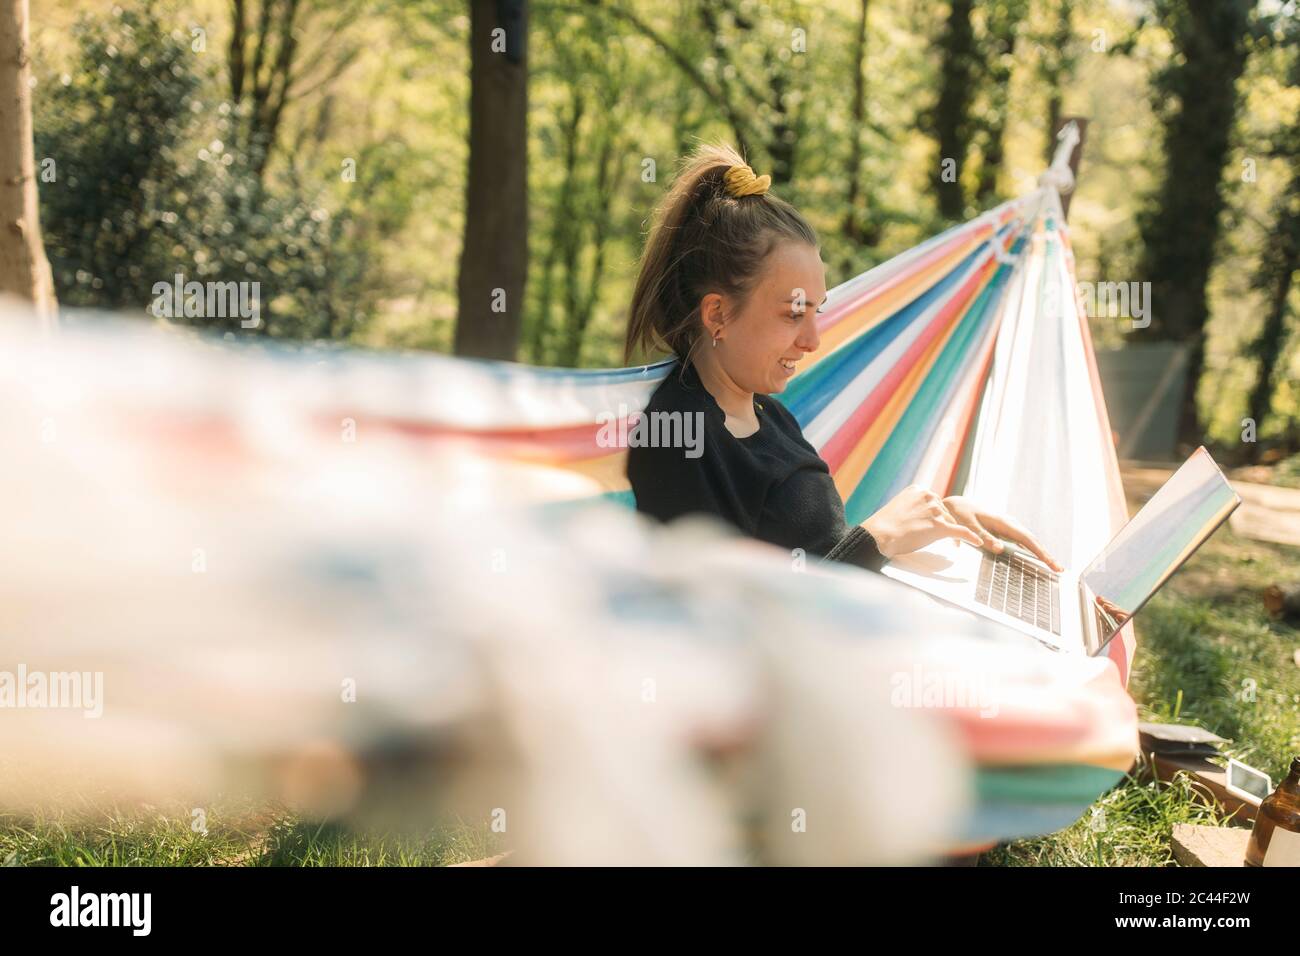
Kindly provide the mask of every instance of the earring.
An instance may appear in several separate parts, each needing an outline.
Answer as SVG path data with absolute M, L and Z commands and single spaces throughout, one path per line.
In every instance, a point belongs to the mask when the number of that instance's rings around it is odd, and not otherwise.
M 717 347 L 719 339 L 716 335 L 713 338 L 713 347 Z

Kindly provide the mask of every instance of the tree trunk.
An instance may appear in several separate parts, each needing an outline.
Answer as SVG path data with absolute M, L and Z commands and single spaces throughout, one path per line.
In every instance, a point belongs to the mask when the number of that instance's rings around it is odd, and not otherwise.
M 1300 268 L 1300 172 L 1294 165 L 1290 185 L 1276 204 L 1274 227 L 1270 233 L 1270 240 L 1263 250 L 1255 284 L 1267 296 L 1268 310 L 1260 333 L 1250 346 L 1249 354 L 1258 360 L 1257 377 L 1248 397 L 1248 414 L 1256 425 L 1256 441 L 1250 445 L 1250 458 L 1257 460 L 1261 449 L 1260 434 L 1271 411 L 1275 392 L 1280 383 L 1287 332 L 1288 303 L 1296 273 Z M 1300 145 L 1300 127 L 1292 134 L 1293 146 Z M 1293 154 L 1289 157 L 1293 164 L 1300 161 L 1300 156 Z
M 1290 272 L 1279 274 L 1262 332 L 1255 342 L 1253 352 L 1259 360 L 1256 381 L 1251 390 L 1248 401 L 1248 413 L 1256 427 L 1256 440 L 1250 448 L 1252 460 L 1258 460 L 1260 446 L 1259 433 L 1270 413 L 1279 377 L 1278 372 L 1283 345 L 1286 339 L 1286 302 L 1291 290 L 1294 272 L 1300 262 L 1292 249 L 1292 268 Z
M 39 223 L 31 106 L 29 46 L 29 17 L 28 0 L 0 0 L 0 295 L 15 295 L 32 303 L 39 318 L 48 325 L 55 321 L 56 307 L 51 270 L 43 248 Z
M 862 145 L 863 129 L 867 124 L 867 15 L 870 10 L 870 0 L 862 0 L 858 21 L 858 34 L 854 37 L 853 70 L 853 118 L 849 132 L 849 166 L 845 171 L 849 186 L 844 205 L 844 223 L 840 227 L 840 232 L 849 243 L 850 250 L 841 265 L 846 273 L 853 269 L 863 246 L 875 246 L 880 240 L 880 224 L 871 217 L 871 195 L 862 188 Z
M 959 220 L 966 216 L 966 202 L 960 178 L 969 147 L 970 120 L 969 115 L 976 53 L 971 18 L 973 0 L 951 0 L 950 11 L 940 43 L 942 58 L 939 95 L 930 121 L 938 148 L 938 156 L 931 177 L 941 215 L 947 220 Z
M 471 0 L 471 86 L 468 178 L 464 238 L 458 276 L 458 314 L 453 347 L 456 355 L 514 360 L 523 312 L 528 259 L 526 6 L 524 0 Z
M 1151 283 L 1151 326 L 1133 333 L 1147 340 L 1179 341 L 1188 345 L 1188 368 L 1178 430 L 1180 442 L 1193 446 L 1203 440 L 1196 394 L 1202 371 L 1208 308 L 1206 290 L 1220 229 L 1220 215 L 1224 205 L 1223 174 L 1237 107 L 1236 83 L 1245 66 L 1251 0 L 1223 0 L 1215 4 L 1161 2 L 1156 7 L 1182 57 L 1156 78 L 1157 90 L 1171 97 L 1173 105 L 1163 121 L 1164 178 L 1153 208 L 1140 219 L 1144 250 L 1140 274 Z

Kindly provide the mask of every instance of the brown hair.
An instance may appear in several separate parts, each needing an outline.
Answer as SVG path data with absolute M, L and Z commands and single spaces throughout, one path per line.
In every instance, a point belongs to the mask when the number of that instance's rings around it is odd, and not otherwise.
M 729 168 L 746 163 L 736 150 L 724 144 L 704 144 L 685 158 L 672 186 L 656 210 L 640 262 L 639 273 L 632 299 L 624 351 L 624 365 L 637 349 L 672 351 L 684 368 L 705 336 L 698 310 L 701 298 L 711 292 L 722 292 L 743 301 L 753 287 L 763 261 L 780 241 L 793 240 L 819 246 L 815 231 L 793 206 L 768 192 L 736 198 L 728 191 L 724 178 Z

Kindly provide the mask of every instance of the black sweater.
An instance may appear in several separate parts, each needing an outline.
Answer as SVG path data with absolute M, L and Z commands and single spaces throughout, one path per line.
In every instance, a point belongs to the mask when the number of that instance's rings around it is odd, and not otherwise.
M 793 415 L 771 395 L 754 396 L 759 429 L 749 437 L 737 438 L 725 426 L 725 413 L 703 385 L 694 366 L 676 365 L 657 388 L 647 406 L 642 442 L 670 435 L 664 419 L 654 419 L 655 412 L 678 412 L 691 415 L 703 413 L 703 429 L 686 433 L 678 424 L 671 434 L 694 437 L 695 447 L 651 447 L 637 441 L 630 431 L 627 470 L 638 510 L 666 522 L 686 513 L 703 512 L 720 516 L 750 536 L 789 549 L 802 548 L 807 554 L 879 571 L 885 560 L 871 535 L 861 526 L 847 526 L 844 507 L 827 464 L 807 441 Z

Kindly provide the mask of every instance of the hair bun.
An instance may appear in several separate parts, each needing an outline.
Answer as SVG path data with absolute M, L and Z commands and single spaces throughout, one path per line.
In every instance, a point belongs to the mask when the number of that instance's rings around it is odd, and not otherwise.
M 742 164 L 730 166 L 724 176 L 724 182 L 728 193 L 735 198 L 740 198 L 752 195 L 761 195 L 767 192 L 771 182 L 771 175 L 756 176 L 751 167 L 747 165 Z

